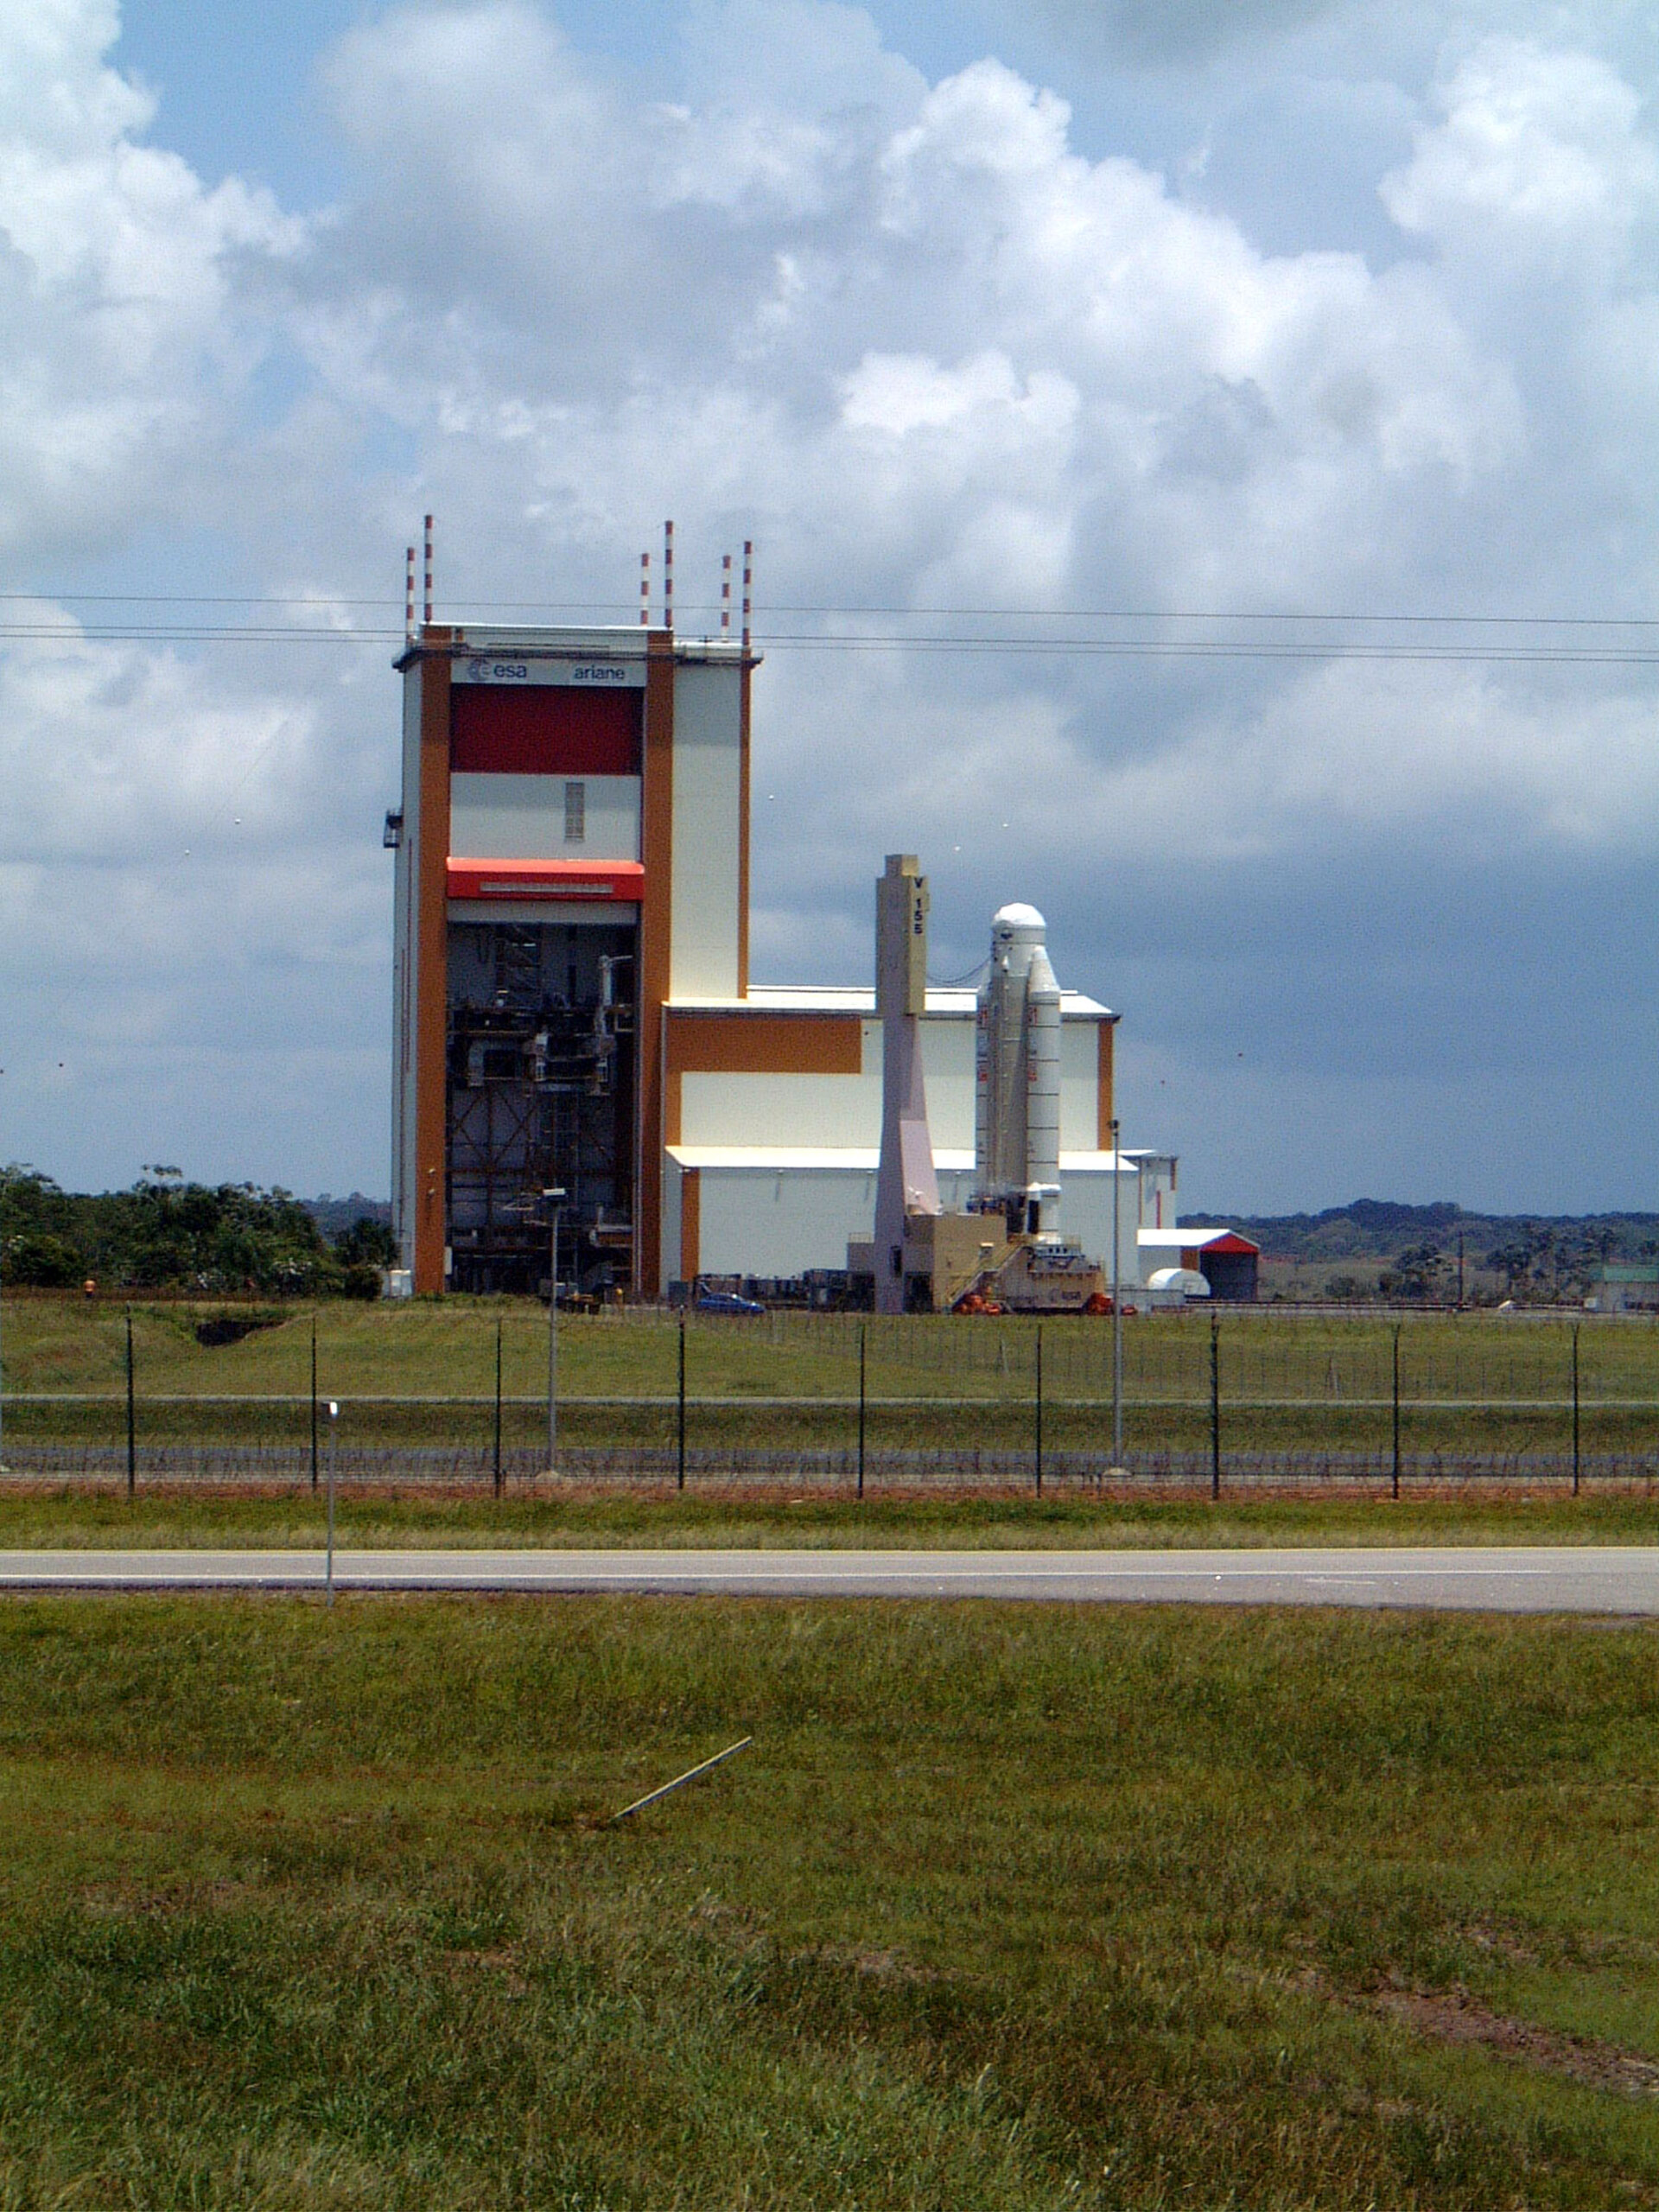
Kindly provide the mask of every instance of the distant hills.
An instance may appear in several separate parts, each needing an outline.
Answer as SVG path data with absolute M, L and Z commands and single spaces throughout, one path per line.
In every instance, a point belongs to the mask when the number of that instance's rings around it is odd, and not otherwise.
M 301 1199 L 297 1202 L 314 1221 L 324 1237 L 331 1241 L 349 1231 L 359 1219 L 366 1219 L 390 1226 L 392 1211 L 390 1202 L 370 1198 L 356 1192 L 338 1198 L 327 1192 L 314 1198 Z
M 1196 1224 L 1232 1226 L 1261 1245 L 1265 1255 L 1306 1262 L 1395 1258 L 1403 1248 L 1432 1245 L 1453 1256 L 1461 1236 L 1470 1262 L 1485 1263 L 1519 1242 L 1547 1236 L 1557 1243 L 1592 1248 L 1600 1258 L 1651 1257 L 1659 1248 L 1659 1212 L 1621 1212 L 1580 1216 L 1490 1215 L 1467 1211 L 1452 1201 L 1415 1205 L 1369 1198 L 1361 1198 L 1317 1212 L 1262 1217 L 1207 1210 L 1188 1217 Z

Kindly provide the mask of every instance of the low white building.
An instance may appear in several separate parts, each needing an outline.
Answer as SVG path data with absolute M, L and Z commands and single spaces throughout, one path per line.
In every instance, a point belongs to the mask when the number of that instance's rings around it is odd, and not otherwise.
M 873 989 L 752 986 L 744 1001 L 678 1001 L 668 1007 L 664 1246 L 683 1281 L 701 1274 L 785 1277 L 844 1266 L 848 1243 L 871 1236 L 880 1132 L 882 1046 Z M 1167 1154 L 1110 1151 L 1114 1014 L 1084 993 L 1062 993 L 1060 1166 L 1065 1232 L 1109 1270 L 1116 1179 L 1121 1280 L 1140 1282 L 1139 1229 L 1175 1220 L 1176 1159 Z M 940 1201 L 947 1212 L 964 1210 L 974 1188 L 976 992 L 970 986 L 929 989 L 919 1032 Z

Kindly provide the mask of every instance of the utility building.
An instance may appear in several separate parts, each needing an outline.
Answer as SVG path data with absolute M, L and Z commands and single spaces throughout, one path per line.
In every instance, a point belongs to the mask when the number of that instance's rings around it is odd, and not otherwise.
M 393 1194 L 401 1287 L 419 1293 L 531 1289 L 547 1278 L 543 1190 L 563 1189 L 562 1274 L 650 1298 L 702 1273 L 785 1276 L 843 1266 L 849 1240 L 872 1235 L 882 1106 L 882 1033 L 874 989 L 752 987 L 748 975 L 750 687 L 757 659 L 742 638 L 688 639 L 671 628 L 474 628 L 434 624 L 429 612 L 404 651 L 403 798 L 385 832 L 396 849 Z M 1056 1155 L 1068 1230 L 1097 1256 L 1107 1249 L 1117 1175 L 1122 1273 L 1137 1279 L 1136 1228 L 1174 1219 L 1173 1159 L 1111 1151 L 1113 1013 L 1084 994 L 1058 990 L 1044 960 L 1041 992 L 1058 1122 L 1045 1139 Z M 941 1202 L 959 1211 L 976 1189 L 976 991 L 925 987 L 912 1014 L 918 1084 L 925 1071 Z

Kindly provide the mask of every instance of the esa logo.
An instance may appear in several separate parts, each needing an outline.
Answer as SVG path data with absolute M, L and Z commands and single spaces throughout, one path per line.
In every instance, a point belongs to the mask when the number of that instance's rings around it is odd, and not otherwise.
M 530 673 L 527 663 L 474 658 L 470 664 L 471 679 L 479 682 L 529 682 Z

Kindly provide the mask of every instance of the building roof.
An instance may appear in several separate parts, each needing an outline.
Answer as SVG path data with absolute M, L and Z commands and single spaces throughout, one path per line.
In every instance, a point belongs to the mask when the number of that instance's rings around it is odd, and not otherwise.
M 682 1168 L 746 1170 L 779 1173 L 806 1170 L 876 1173 L 879 1166 L 878 1147 L 822 1147 L 785 1146 L 710 1146 L 675 1143 L 664 1148 Z M 1111 1173 L 1111 1153 L 1060 1153 L 1059 1164 L 1062 1176 Z M 938 1148 L 933 1156 L 938 1173 L 973 1173 L 976 1163 L 972 1150 Z M 1134 1172 L 1133 1155 L 1122 1154 L 1123 1173 Z
M 670 1004 L 670 1012 L 719 1013 L 736 1015 L 788 1012 L 875 1016 L 875 995 L 873 987 L 751 985 L 747 998 L 676 998 Z M 975 991 L 967 986 L 929 987 L 926 993 L 927 1014 L 972 1018 L 977 1007 Z M 1081 991 L 1061 991 L 1062 1019 L 1099 1020 L 1117 1019 L 1109 1008 Z
M 400 668 L 425 655 L 451 656 L 480 653 L 499 657 L 559 658 L 599 657 L 613 661 L 646 658 L 652 639 L 662 633 L 643 626 L 586 626 L 482 625 L 472 624 L 434 625 L 430 632 L 418 632 L 393 664 Z M 673 637 L 673 653 L 679 661 L 741 664 L 744 657 L 740 638 L 677 633 Z M 763 658 L 751 647 L 748 658 L 753 665 Z
M 1260 1247 L 1224 1227 L 1178 1226 L 1138 1230 L 1137 1244 L 1151 1249 L 1185 1250 L 1195 1249 L 1232 1254 L 1259 1254 Z

